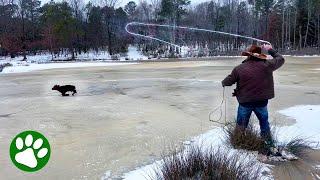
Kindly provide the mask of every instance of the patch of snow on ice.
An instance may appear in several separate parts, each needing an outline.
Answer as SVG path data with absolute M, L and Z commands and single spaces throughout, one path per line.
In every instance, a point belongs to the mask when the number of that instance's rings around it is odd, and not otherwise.
M 69 62 L 71 63 L 53 63 L 39 64 L 29 63 L 17 64 L 13 66 L 7 67 L 3 69 L 2 73 L 17 73 L 34 71 L 39 70 L 43 70 L 61 68 L 72 68 L 89 67 L 108 66 L 117 66 L 122 65 L 137 64 L 135 63 L 103 63 L 101 62 L 97 63 L 91 62 L 93 63 L 87 63 L 79 62 L 73 63 Z
M 156 175 L 155 171 L 159 166 L 159 165 L 163 164 L 163 160 L 159 160 L 149 165 L 144 166 L 137 169 L 133 171 L 129 172 L 125 174 L 124 173 L 123 179 L 126 180 L 137 180 L 152 179 L 156 179 Z
M 305 137 L 310 141 L 318 142 L 320 138 L 320 105 L 298 105 L 300 106 L 295 106 L 290 108 L 279 111 L 282 114 L 295 119 L 296 123 L 295 124 L 291 126 L 287 126 L 278 128 L 277 136 L 278 138 L 281 142 L 285 142 L 290 140 L 290 138 L 301 137 Z
M 111 171 L 107 171 L 101 179 L 102 180 L 107 180 L 111 179 Z

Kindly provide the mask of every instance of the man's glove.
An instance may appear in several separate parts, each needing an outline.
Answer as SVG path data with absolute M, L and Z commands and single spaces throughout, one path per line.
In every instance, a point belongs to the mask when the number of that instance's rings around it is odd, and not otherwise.
M 232 94 L 233 97 L 237 96 L 237 90 L 235 88 L 234 91 Z
M 266 44 L 265 44 L 261 46 L 262 49 L 268 52 L 270 49 L 273 49 L 272 45 Z

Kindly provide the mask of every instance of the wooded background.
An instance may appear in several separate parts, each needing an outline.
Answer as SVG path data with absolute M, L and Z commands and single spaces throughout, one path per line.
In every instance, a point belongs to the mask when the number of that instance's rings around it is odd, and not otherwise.
M 24 55 L 32 53 L 47 52 L 58 54 L 71 53 L 73 58 L 80 53 L 84 53 L 90 50 L 101 51 L 107 50 L 112 55 L 126 52 L 130 44 L 138 45 L 146 54 L 162 53 L 158 50 L 171 48 L 166 45 L 141 39 L 137 39 L 126 33 L 124 28 L 127 23 L 133 21 L 188 26 L 246 35 L 269 41 L 279 50 L 288 54 L 320 54 L 320 0 L 253 0 L 249 1 L 231 0 L 219 0 L 205 2 L 191 7 L 189 0 L 156 0 L 140 1 L 140 3 L 130 2 L 123 7 L 118 7 L 118 0 L 105 0 L 101 2 L 93 1 L 85 4 L 83 0 L 71 0 L 60 2 L 51 1 L 41 6 L 41 2 L 37 0 L 0 0 L 0 56 L 9 55 L 14 56 L 19 54 Z M 162 29 L 146 27 L 132 28 L 141 34 L 157 36 L 179 45 L 186 45 L 200 48 L 205 47 L 211 51 L 217 52 L 222 51 L 238 51 L 245 43 L 241 43 L 237 38 L 223 37 L 207 33 L 193 32 L 187 32 L 173 29 L 169 31 Z M 218 53 L 209 53 L 213 56 Z M 179 52 L 172 50 L 175 54 Z

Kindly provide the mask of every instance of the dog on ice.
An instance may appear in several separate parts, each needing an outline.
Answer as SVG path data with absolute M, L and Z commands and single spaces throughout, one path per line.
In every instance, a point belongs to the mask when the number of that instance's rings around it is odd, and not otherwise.
M 77 94 L 76 87 L 72 85 L 64 85 L 62 86 L 58 85 L 54 85 L 52 89 L 53 90 L 59 91 L 62 95 L 63 96 L 68 96 L 70 95 L 65 93 L 70 92 L 72 92 L 72 95 L 73 97 L 76 92 Z

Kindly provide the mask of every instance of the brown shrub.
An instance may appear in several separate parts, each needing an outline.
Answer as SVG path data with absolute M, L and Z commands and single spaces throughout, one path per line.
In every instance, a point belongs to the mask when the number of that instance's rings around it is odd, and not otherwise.
M 174 152 L 170 155 L 163 158 L 163 162 L 156 169 L 157 179 L 166 180 L 186 180 L 190 179 L 213 180 L 237 180 L 258 179 L 260 175 L 261 167 L 256 161 L 249 162 L 244 160 L 244 157 L 239 155 L 239 154 L 227 152 L 223 152 L 224 149 L 203 151 L 200 147 L 191 146 L 187 151 Z
M 228 125 L 225 129 L 227 143 L 232 147 L 236 149 L 242 149 L 252 151 L 256 151 L 261 152 L 265 150 L 264 140 L 260 137 L 259 130 L 256 129 L 251 126 L 247 126 L 249 127 L 245 129 L 240 128 L 235 125 Z

